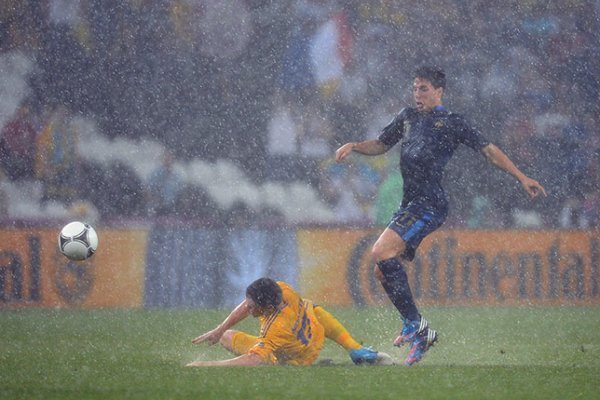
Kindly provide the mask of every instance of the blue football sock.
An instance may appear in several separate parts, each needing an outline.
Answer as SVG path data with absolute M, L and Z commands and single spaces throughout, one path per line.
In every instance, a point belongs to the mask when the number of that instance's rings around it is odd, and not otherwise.
M 388 296 L 393 304 L 397 309 L 405 320 L 415 321 L 420 320 L 420 315 L 416 306 L 409 284 L 407 275 L 402 265 L 399 260 L 395 258 L 391 258 L 377 263 L 377 264 L 385 279 L 382 285 Z

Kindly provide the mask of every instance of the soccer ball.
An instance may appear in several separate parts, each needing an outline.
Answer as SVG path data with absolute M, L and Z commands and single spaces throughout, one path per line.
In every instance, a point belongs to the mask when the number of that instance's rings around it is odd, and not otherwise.
M 65 256 L 71 260 L 78 261 L 84 260 L 92 256 L 96 251 L 98 244 L 98 237 L 96 231 L 88 224 L 77 221 L 68 224 L 63 227 L 58 238 L 58 244 L 60 252 Z

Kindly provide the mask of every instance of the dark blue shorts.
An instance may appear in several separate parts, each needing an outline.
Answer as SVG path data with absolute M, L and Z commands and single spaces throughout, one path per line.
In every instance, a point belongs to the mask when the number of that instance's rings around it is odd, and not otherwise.
M 447 217 L 447 211 L 413 204 L 410 204 L 406 207 L 402 207 L 396 211 L 387 227 L 399 235 L 403 239 L 406 244 L 405 252 L 400 256 L 404 259 L 411 261 L 414 259 L 416 251 L 422 240 L 428 235 L 440 227 Z

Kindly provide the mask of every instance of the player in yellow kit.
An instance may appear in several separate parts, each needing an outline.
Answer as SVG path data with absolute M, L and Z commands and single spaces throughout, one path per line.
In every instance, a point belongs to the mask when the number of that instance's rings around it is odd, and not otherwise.
M 310 300 L 304 299 L 285 282 L 277 282 L 269 278 L 260 278 L 249 285 L 246 291 L 246 299 L 236 307 L 222 323 L 212 330 L 195 338 L 192 342 L 196 344 L 206 342 L 213 345 L 218 342 L 238 357 L 225 360 L 211 361 L 195 361 L 186 366 L 251 366 L 263 364 L 282 365 L 310 365 L 318 358 L 326 337 L 337 342 L 348 351 L 353 362 L 357 364 L 391 364 L 392 360 L 389 355 L 366 348 L 357 343 L 341 323 L 321 306 L 314 305 Z M 256 336 L 230 329 L 249 315 L 260 319 L 260 334 Z

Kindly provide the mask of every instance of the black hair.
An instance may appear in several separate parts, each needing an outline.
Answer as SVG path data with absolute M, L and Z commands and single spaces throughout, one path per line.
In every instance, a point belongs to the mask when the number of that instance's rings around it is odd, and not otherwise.
M 440 68 L 428 66 L 421 66 L 414 71 L 414 78 L 419 78 L 428 80 L 435 89 L 440 88 L 445 89 L 446 85 L 446 76 L 443 70 Z
M 264 277 L 256 280 L 249 285 L 246 290 L 246 297 L 250 299 L 258 306 L 262 308 L 266 308 L 269 306 L 278 307 L 282 300 L 282 291 L 279 285 L 272 279 Z

